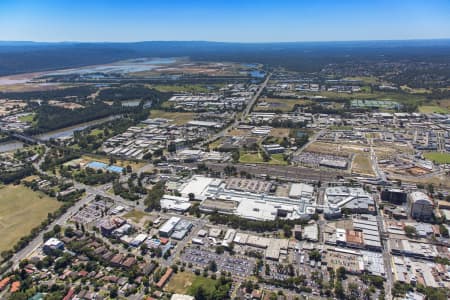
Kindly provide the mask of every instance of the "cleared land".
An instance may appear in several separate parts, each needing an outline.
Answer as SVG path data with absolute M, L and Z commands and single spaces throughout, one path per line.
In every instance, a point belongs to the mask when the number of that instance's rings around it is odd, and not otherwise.
M 425 158 L 426 158 L 436 163 L 441 164 L 450 164 L 450 153 L 438 152 L 429 152 L 423 154 Z
M 172 120 L 172 124 L 173 123 L 177 125 L 183 125 L 194 119 L 195 115 L 195 113 L 189 112 L 169 112 L 161 110 L 151 110 L 150 113 L 150 117 L 153 118 L 164 118 Z
M 206 290 L 206 294 L 210 294 L 210 290 L 214 292 L 216 281 L 215 280 L 201 276 L 196 276 L 195 274 L 186 272 L 180 272 L 175 274 L 174 274 L 167 285 L 165 289 L 166 290 L 172 293 L 187 294 L 191 294 L 196 288 L 200 286 Z
M 35 192 L 28 188 L 21 185 L 16 186 L 10 185 L 0 187 L 0 251 L 8 250 L 22 237 L 30 233 L 33 228 L 37 226 L 46 218 L 48 213 L 56 210 L 62 205 L 57 200 L 39 192 Z

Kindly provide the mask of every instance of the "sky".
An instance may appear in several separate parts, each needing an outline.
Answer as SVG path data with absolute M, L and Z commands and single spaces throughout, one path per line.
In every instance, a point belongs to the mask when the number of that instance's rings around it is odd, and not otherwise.
M 110 41 L 114 42 L 187 40 L 243 42 L 341 41 L 362 40 L 390 40 L 450 38 L 450 0 L 263 0 L 161 0 L 23 0 L 0 0 L 0 41 L 39 41 L 54 42 L 65 41 L 98 42 Z

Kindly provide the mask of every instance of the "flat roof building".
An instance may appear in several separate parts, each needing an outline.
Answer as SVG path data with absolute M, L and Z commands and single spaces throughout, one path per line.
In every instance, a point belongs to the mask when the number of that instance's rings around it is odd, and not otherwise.
M 170 237 L 172 234 L 175 228 L 175 227 L 181 219 L 178 217 L 171 217 L 170 219 L 159 228 L 159 235 L 165 237 Z
M 411 215 L 414 219 L 423 220 L 429 220 L 432 218 L 433 214 L 433 208 L 434 210 L 433 203 L 429 196 L 422 192 L 418 191 L 410 193 L 411 205 Z

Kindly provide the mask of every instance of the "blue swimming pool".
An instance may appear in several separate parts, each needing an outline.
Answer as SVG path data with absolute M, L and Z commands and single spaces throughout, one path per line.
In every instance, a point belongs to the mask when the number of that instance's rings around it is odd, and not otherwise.
M 95 161 L 93 161 L 89 163 L 86 166 L 94 169 L 102 169 L 117 173 L 122 173 L 123 168 L 118 166 L 112 165 L 110 166 L 104 163 Z
M 94 161 L 89 163 L 88 162 L 87 167 L 89 167 L 95 169 L 105 169 L 109 166 L 107 164 L 100 162 Z

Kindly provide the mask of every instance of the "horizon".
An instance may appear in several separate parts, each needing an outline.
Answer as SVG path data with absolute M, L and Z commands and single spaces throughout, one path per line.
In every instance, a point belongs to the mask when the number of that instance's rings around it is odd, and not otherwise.
M 395 1 L 380 0 L 371 2 L 350 0 L 341 1 L 319 0 L 312 3 L 300 1 L 280 1 L 262 0 L 255 4 L 251 1 L 212 1 L 199 0 L 187 3 L 179 0 L 161 1 L 140 1 L 132 0 L 125 3 L 117 0 L 78 1 L 74 3 L 62 0 L 22 1 L 5 0 L 0 3 L 0 27 L 9 29 L 0 33 L 0 41 L 28 41 L 54 43 L 63 42 L 94 43 L 128 43 L 144 41 L 209 41 L 235 43 L 275 43 L 320 42 L 420 40 L 450 39 L 450 2 L 442 0 L 427 2 L 419 0 L 403 1 L 399 0 Z
M 315 40 L 281 41 L 262 41 L 258 42 L 232 41 L 203 40 L 147 40 L 125 41 L 84 41 L 72 40 L 50 41 L 21 40 L 0 40 L 0 43 L 24 43 L 47 44 L 124 44 L 147 43 L 159 42 L 164 43 L 176 42 L 185 43 L 213 43 L 236 44 L 284 44 L 317 43 L 355 43 L 362 42 L 360 43 L 371 42 L 409 42 L 446 41 L 450 41 L 450 37 L 446 38 L 422 38 L 400 39 L 377 39 L 355 40 Z

